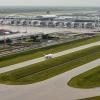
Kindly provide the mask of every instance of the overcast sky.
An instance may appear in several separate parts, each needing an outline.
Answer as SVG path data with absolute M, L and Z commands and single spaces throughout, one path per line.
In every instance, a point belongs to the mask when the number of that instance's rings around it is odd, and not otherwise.
M 54 5 L 59 6 L 100 6 L 100 0 L 0 0 L 0 7 L 2 5 L 3 6 L 18 5 L 19 6 L 23 5 L 23 6 L 27 5 L 28 6 L 56 6 Z

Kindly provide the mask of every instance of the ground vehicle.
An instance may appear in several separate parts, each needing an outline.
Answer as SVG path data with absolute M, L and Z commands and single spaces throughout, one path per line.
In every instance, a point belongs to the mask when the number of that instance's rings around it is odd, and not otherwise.
M 53 54 L 48 54 L 43 57 L 46 59 L 48 59 L 53 58 Z

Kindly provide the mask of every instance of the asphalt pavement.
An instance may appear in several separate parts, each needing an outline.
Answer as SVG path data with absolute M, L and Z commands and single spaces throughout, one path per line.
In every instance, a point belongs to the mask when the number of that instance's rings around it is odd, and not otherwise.
M 40 62 L 45 61 L 46 60 L 44 56 L 39 58 L 38 58 L 26 61 L 12 65 L 0 68 L 0 73 L 2 73 L 16 69 L 24 67 L 30 65 Z M 85 45 L 73 48 L 63 51 L 53 54 L 53 58 L 61 56 L 74 52 L 85 49 L 91 47 L 98 45 L 100 45 L 100 41 L 97 42 L 93 43 L 92 43 Z

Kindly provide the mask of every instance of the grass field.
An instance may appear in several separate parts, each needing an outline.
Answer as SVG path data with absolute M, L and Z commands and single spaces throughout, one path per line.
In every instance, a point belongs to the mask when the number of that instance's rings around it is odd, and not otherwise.
M 87 98 L 83 99 L 79 99 L 82 100 L 100 100 L 100 96 L 96 96 L 96 97 Z
M 32 50 L 17 54 L 14 54 L 9 56 L 1 57 L 0 60 L 0 67 L 4 67 L 9 65 L 14 64 L 28 60 L 43 56 L 43 54 L 54 53 L 65 50 L 76 47 L 87 44 L 98 41 L 100 41 L 100 36 L 95 36 L 97 37 L 93 37 L 88 39 L 79 40 L 67 43 L 57 45 L 53 46 L 51 46 L 39 49 Z
M 89 62 L 94 60 L 98 58 L 100 58 L 100 46 L 96 46 L 94 47 L 88 48 L 84 50 L 82 50 L 69 54 L 59 57 L 51 59 L 38 63 L 22 68 L 7 72 L 0 74 L 0 83 L 9 84 L 30 84 L 32 83 L 41 81 L 49 78 L 64 72 L 72 69 Z
M 79 88 L 89 88 L 100 87 L 100 66 L 97 67 L 90 70 L 75 77 L 70 80 L 68 84 L 70 85 L 68 86 Z

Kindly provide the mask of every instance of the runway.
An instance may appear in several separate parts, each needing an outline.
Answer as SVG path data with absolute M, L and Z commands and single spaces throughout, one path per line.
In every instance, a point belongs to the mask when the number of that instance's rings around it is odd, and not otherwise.
M 100 65 L 100 59 L 98 59 L 96 60 L 81 66 L 73 69 L 64 73 L 47 80 L 33 84 L 27 85 L 16 85 L 18 86 L 13 85 L 9 86 L 11 85 L 2 85 L 1 83 L 0 88 L 0 100 L 77 100 L 81 98 L 91 97 L 92 96 L 96 96 L 100 95 L 100 88 L 83 89 L 69 87 L 67 84 L 67 83 L 69 80 L 77 75 L 78 75 L 84 72 L 96 67 L 96 66 Z
M 45 61 L 45 58 L 43 57 L 39 57 L 41 58 L 38 58 L 26 61 L 16 64 L 4 67 L 0 68 L 0 73 L 6 72 L 9 71 L 20 68 L 33 64 L 40 62 Z M 100 41 L 99 41 L 97 42 L 96 42 L 85 45 L 73 48 L 63 51 L 53 54 L 54 59 L 56 57 L 62 56 L 66 54 L 67 54 L 81 50 L 91 47 L 98 45 L 100 45 Z
M 91 97 L 92 96 L 96 96 L 100 95 L 100 88 L 83 89 L 73 88 L 68 86 L 67 83 L 69 80 L 79 74 L 89 70 L 96 67 L 96 66 L 100 65 L 100 59 L 98 59 L 96 60 L 81 66 L 73 69 L 62 74 L 56 76 L 47 80 L 40 82 L 28 85 L 6 85 L 0 84 L 0 100 L 77 100 L 81 98 Z M 0 73 L 1 73 L 12 70 L 19 68 L 24 67 L 28 65 L 40 62 L 45 60 L 44 57 L 41 57 L 39 58 L 27 61 L 17 64 L 2 68 L 0 68 Z M 70 49 L 60 52 L 54 54 L 54 57 L 58 57 L 67 54 L 77 51 L 85 49 L 93 46 L 100 45 L 100 41 L 98 42 L 93 43 L 86 45 L 85 45 L 78 47 Z

